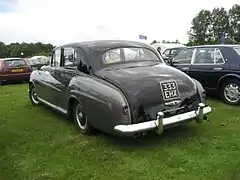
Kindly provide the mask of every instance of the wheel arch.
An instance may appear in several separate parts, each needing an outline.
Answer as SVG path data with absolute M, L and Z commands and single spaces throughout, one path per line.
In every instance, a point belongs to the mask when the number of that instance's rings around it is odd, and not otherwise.
M 82 102 L 78 99 L 80 98 L 76 98 L 78 97 L 74 95 L 70 95 L 68 99 L 68 104 L 67 115 L 72 119 L 73 118 L 73 114 L 72 109 L 75 101 L 76 102 L 77 101 L 81 103 Z
M 228 74 L 224 76 L 219 79 L 217 85 L 217 89 L 219 93 L 221 86 L 223 83 L 224 82 L 229 79 L 236 79 L 240 80 L 240 75 L 234 74 Z
M 29 84 L 28 82 L 30 88 L 31 85 L 35 86 L 35 82 L 33 80 L 29 80 Z

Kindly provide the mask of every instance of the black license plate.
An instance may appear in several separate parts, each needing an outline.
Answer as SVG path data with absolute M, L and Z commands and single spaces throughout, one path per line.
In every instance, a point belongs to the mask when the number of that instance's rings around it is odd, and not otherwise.
M 163 99 L 166 100 L 174 99 L 179 97 L 179 92 L 178 87 L 176 81 L 169 81 L 167 82 L 160 82 L 160 84 L 162 92 Z

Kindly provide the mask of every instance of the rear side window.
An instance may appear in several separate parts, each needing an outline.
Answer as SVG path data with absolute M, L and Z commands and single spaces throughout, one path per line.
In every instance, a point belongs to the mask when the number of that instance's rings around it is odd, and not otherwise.
M 9 68 L 13 67 L 17 67 L 26 66 L 26 62 L 22 59 L 15 59 L 17 60 L 11 59 L 13 60 L 5 60 L 5 64 L 7 68 L 8 66 Z
M 197 64 L 220 64 L 224 63 L 224 60 L 220 50 L 217 48 L 198 48 L 196 51 L 194 63 Z
M 238 54 L 240 57 L 240 45 L 239 47 L 235 47 L 234 49 Z

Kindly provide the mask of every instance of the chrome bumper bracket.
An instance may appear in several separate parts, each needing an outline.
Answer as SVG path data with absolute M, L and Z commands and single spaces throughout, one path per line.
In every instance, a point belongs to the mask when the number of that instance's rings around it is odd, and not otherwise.
M 157 123 L 158 121 L 157 126 L 156 133 L 160 135 L 161 134 L 163 133 L 163 123 L 164 113 L 163 112 L 159 112 L 157 116 Z
M 206 108 L 206 105 L 202 103 L 199 103 L 198 109 L 197 112 L 198 115 L 196 116 L 195 121 L 199 124 L 201 124 L 205 118 L 204 115 L 205 117 L 203 110 L 205 106 Z
M 202 103 L 199 103 L 198 108 L 197 110 L 192 111 L 185 113 L 176 115 L 171 117 L 165 118 L 164 117 L 164 113 L 162 112 L 158 112 L 156 120 L 149 121 L 141 123 L 126 125 L 117 125 L 113 128 L 116 132 L 125 133 L 135 133 L 147 131 L 151 130 L 155 130 L 158 135 L 162 134 L 164 130 L 164 127 L 167 126 L 176 124 L 184 122 L 191 120 L 195 120 L 195 122 L 199 124 L 203 122 L 205 120 L 207 120 L 207 116 L 206 115 L 212 112 L 212 111 L 211 107 Z

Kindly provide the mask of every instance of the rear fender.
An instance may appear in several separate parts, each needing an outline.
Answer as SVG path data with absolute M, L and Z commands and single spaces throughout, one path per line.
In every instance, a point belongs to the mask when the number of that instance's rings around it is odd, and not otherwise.
M 100 79 L 87 76 L 77 76 L 79 77 L 74 77 L 71 81 L 69 85 L 68 94 L 69 99 L 72 97 L 81 102 L 83 106 L 83 110 L 92 126 L 102 131 L 110 133 L 114 132 L 114 126 L 118 124 L 122 124 L 127 125 L 131 122 L 129 105 L 125 97 L 118 88 Z
M 192 79 L 196 85 L 198 93 L 199 93 L 200 97 L 202 103 L 205 103 L 205 97 L 206 99 L 205 95 L 206 97 L 205 90 L 200 82 L 193 78 Z

